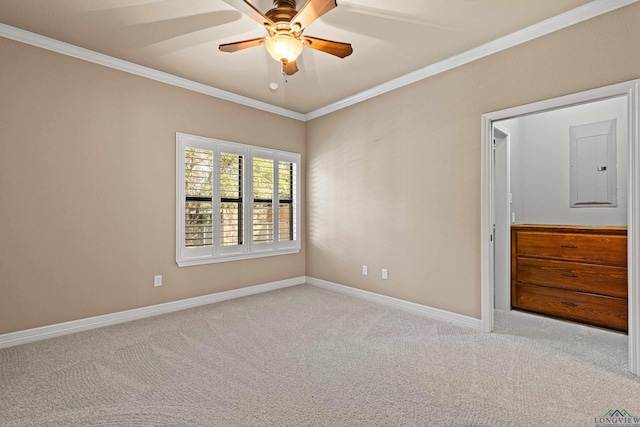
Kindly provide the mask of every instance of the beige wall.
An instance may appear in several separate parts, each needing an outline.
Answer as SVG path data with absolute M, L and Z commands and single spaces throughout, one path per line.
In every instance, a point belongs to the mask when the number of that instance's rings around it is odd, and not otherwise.
M 304 243 L 301 254 L 178 269 L 175 261 L 175 135 L 176 131 L 297 152 L 304 156 L 305 123 L 213 98 L 8 40 L 0 37 L 0 133 L 0 334 L 9 332 L 305 275 Z M 154 289 L 152 277 L 157 274 L 163 274 L 164 286 Z
M 0 158 L 0 334 L 298 276 L 307 275 L 479 318 L 480 314 L 480 116 L 484 113 L 640 77 L 640 25 L 640 4 L 633 5 L 315 120 L 306 124 L 191 92 L 0 38 L 0 92 L 2 96 Z M 175 209 L 175 131 L 299 152 L 307 171 L 306 236 L 301 254 L 178 269 L 174 261 Z M 164 275 L 164 287 L 152 288 L 154 274 Z M 380 280 L 380 268 L 389 268 L 389 281 Z M 369 277 L 360 276 L 361 264 L 369 265 Z
M 635 4 L 605 15 L 315 120 L 307 124 L 307 275 L 318 278 L 478 318 L 480 314 L 480 175 L 481 114 L 624 81 L 640 78 L 640 50 L 636 47 L 640 36 L 640 4 Z M 389 268 L 389 281 L 380 280 L 380 268 Z M 363 263 L 369 266 L 369 277 L 360 275 Z

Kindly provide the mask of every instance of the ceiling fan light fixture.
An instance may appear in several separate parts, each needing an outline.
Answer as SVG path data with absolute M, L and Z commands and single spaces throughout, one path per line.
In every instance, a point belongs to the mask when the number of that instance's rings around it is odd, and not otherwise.
M 302 42 L 289 34 L 277 34 L 268 38 L 265 41 L 266 49 L 274 60 L 284 63 L 289 63 L 295 61 L 302 52 L 303 48 Z

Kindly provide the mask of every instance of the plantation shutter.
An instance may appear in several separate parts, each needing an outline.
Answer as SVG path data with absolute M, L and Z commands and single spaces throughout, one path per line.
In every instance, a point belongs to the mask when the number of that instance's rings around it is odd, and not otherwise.
M 184 244 L 186 248 L 193 248 L 212 247 L 213 241 L 213 152 L 209 150 L 187 147 L 185 151 L 185 193 L 186 197 L 185 206 L 185 231 Z
M 274 161 L 271 159 L 267 159 L 255 157 L 253 160 L 253 191 L 254 195 L 253 206 L 253 243 L 273 242 L 274 238 L 273 205 L 274 186 L 273 182 L 274 170 Z
M 243 156 L 237 154 L 221 153 L 220 158 L 220 170 L 219 174 L 220 184 L 220 246 L 226 246 L 243 245 Z
M 279 235 L 278 237 L 280 242 L 294 240 L 294 220 L 297 213 L 295 211 L 296 207 L 294 203 L 295 198 L 296 168 L 296 164 L 291 162 L 283 161 L 279 161 L 278 166 L 278 185 L 279 207 Z

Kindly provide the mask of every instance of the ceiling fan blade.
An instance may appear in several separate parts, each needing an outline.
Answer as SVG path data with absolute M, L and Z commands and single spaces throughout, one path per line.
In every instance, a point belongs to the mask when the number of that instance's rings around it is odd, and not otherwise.
M 291 20 L 292 26 L 296 24 L 300 26 L 300 31 L 304 30 L 307 26 L 320 17 L 337 6 L 337 0 L 309 0 Z
M 259 46 L 265 42 L 265 38 L 258 38 L 237 42 L 223 44 L 219 46 L 219 50 L 230 53 L 234 52 L 253 47 Z
M 297 66 L 296 61 L 292 61 L 283 65 L 283 70 L 285 74 L 289 76 L 294 74 L 299 71 L 298 67 Z
M 351 44 L 321 39 L 319 38 L 307 36 L 302 36 L 303 41 L 304 45 L 310 48 L 324 52 L 341 58 L 345 58 L 353 53 L 353 50 Z
M 269 18 L 254 6 L 250 2 L 246 0 L 222 0 L 226 3 L 235 8 L 241 12 L 245 14 L 261 25 L 270 28 L 275 26 L 275 23 Z

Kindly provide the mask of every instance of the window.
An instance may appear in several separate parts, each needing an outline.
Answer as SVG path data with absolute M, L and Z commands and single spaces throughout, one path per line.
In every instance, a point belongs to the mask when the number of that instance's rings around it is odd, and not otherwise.
M 300 154 L 291 153 L 177 133 L 176 137 L 177 155 L 176 261 L 179 266 L 186 266 L 267 256 L 296 253 L 300 251 L 299 232 L 299 176 Z

